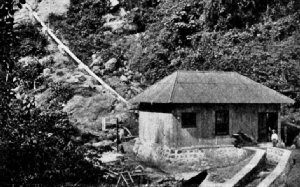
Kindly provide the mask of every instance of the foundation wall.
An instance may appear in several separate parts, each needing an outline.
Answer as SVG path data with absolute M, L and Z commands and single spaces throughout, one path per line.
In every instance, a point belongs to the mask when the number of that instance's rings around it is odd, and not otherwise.
M 214 159 L 226 161 L 231 160 L 237 161 L 240 159 L 245 157 L 248 153 L 245 149 L 239 149 L 232 146 L 207 147 L 195 147 L 175 148 L 171 148 L 167 146 L 162 146 L 158 144 L 151 144 L 137 140 L 133 150 L 137 155 L 139 157 L 143 160 L 152 162 L 158 164 L 158 165 L 182 163 L 185 164 L 199 164 L 202 169 L 206 169 L 211 167 L 212 162 Z

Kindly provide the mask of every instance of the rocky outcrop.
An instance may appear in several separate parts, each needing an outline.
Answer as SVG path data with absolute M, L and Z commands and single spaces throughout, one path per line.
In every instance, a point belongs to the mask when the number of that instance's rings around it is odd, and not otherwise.
M 81 127 L 81 129 L 91 128 L 93 130 L 101 130 L 102 120 L 103 117 L 108 115 L 111 111 L 113 107 L 113 103 L 115 102 L 115 98 L 113 98 L 110 94 L 104 93 L 100 94 L 98 94 L 91 97 L 84 97 L 80 95 L 75 95 L 72 99 L 68 101 L 66 105 L 63 109 L 64 112 L 67 112 L 70 116 L 71 120 L 77 124 Z
M 115 58 L 111 58 L 111 59 L 107 61 L 104 65 L 106 70 L 112 71 L 116 69 L 117 65 L 116 67 L 117 63 L 117 59 Z

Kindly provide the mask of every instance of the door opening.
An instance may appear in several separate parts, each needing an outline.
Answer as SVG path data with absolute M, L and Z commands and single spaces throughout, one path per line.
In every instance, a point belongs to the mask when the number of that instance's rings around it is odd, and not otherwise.
M 277 126 L 278 124 L 278 114 L 275 112 L 264 112 L 262 113 L 258 113 L 258 142 L 266 142 L 271 141 L 270 138 L 272 133 L 272 129 L 274 129 L 278 135 L 277 129 L 278 130 Z

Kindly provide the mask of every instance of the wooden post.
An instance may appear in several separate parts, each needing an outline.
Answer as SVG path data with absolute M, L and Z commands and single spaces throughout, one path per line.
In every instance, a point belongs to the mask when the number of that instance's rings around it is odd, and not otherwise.
M 287 143 L 287 126 L 285 124 L 284 128 L 284 132 L 285 144 Z
M 117 152 L 119 152 L 119 128 L 118 119 L 116 119 L 116 123 L 117 135 Z
M 106 118 L 104 118 L 106 117 L 102 118 L 102 131 L 106 130 Z
M 282 140 L 281 135 L 281 122 L 280 115 L 281 117 L 281 113 L 279 110 L 278 115 L 278 141 L 280 142 Z

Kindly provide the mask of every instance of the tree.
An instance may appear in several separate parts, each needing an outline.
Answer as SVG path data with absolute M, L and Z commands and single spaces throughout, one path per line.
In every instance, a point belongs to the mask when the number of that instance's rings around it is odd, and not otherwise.
M 14 69 L 14 57 L 11 53 L 11 49 L 15 40 L 13 29 L 13 16 L 15 4 L 21 6 L 24 1 L 19 1 L 5 0 L 0 2 L 0 63 L 1 67 L 0 86 L 0 153 L 0 181 L 1 185 L 18 184 L 16 185 L 27 184 L 63 185 L 69 182 L 73 184 L 79 182 L 89 184 L 95 184 L 105 177 L 106 170 L 102 167 L 95 167 L 85 159 L 85 148 L 82 141 L 76 141 L 76 137 L 80 135 L 79 131 L 70 123 L 66 114 L 59 110 L 46 110 L 42 111 L 35 107 L 34 98 L 29 96 L 25 93 L 20 93 L 17 99 L 16 92 L 13 88 L 17 87 L 20 81 L 16 81 L 16 76 L 28 85 L 32 85 L 37 75 L 36 70 L 40 68 L 34 65 L 29 66 L 24 69 Z

